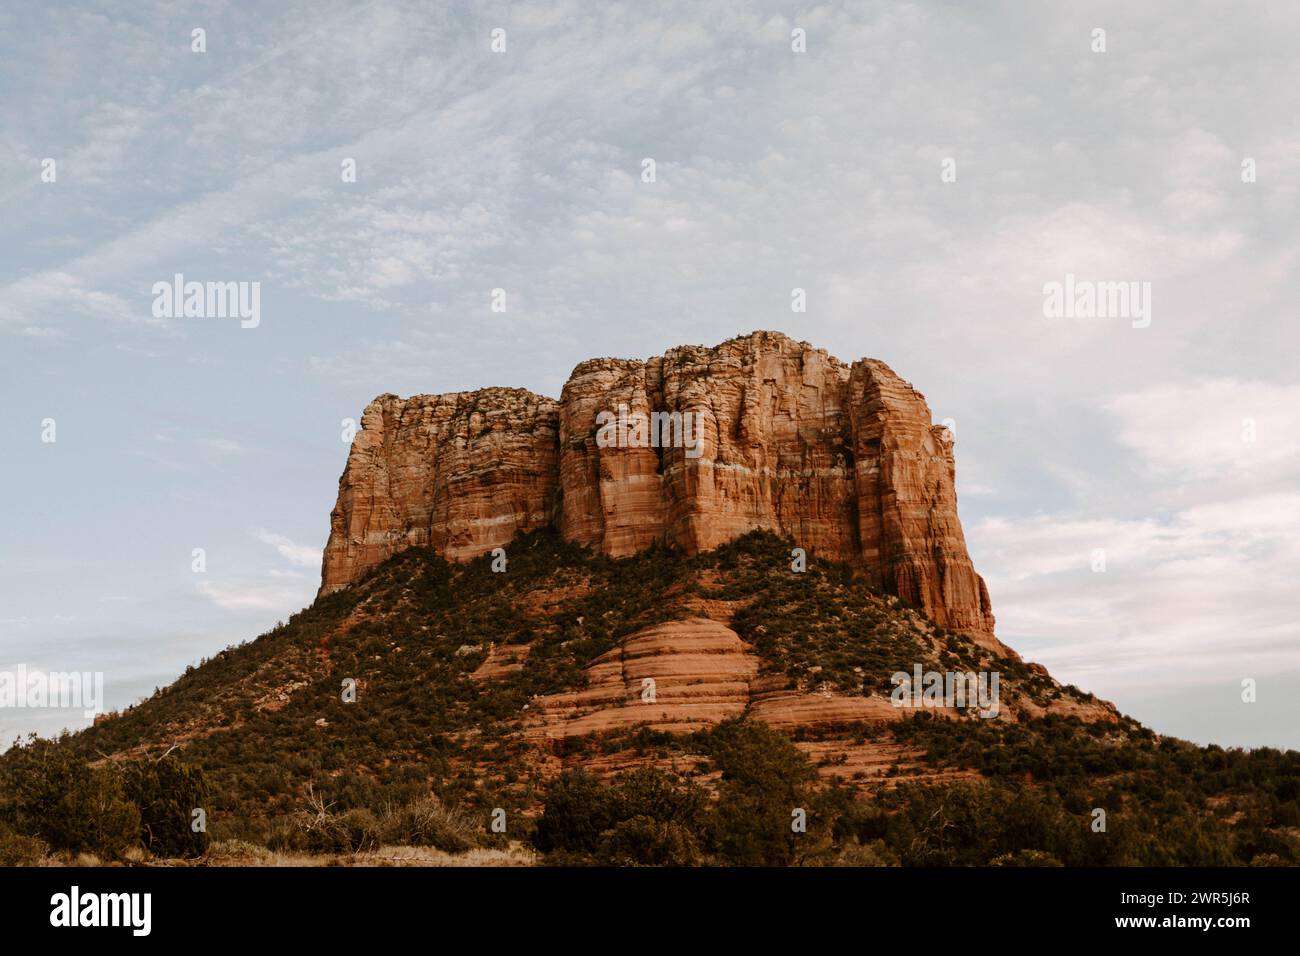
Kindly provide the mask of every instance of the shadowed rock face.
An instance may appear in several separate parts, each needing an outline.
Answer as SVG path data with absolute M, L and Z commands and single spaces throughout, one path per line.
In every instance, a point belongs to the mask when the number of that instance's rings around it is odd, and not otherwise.
M 758 332 L 713 347 L 684 346 L 648 360 L 592 359 L 576 367 L 557 402 L 519 389 L 496 388 L 434 396 L 380 396 L 366 410 L 342 477 L 324 560 L 322 592 L 344 586 L 393 553 L 413 545 L 430 545 L 452 560 L 468 559 L 509 543 L 516 533 L 554 523 L 566 538 L 617 557 L 632 554 L 660 540 L 694 554 L 761 527 L 790 536 L 811 555 L 854 562 L 881 588 L 921 607 L 942 627 L 992 637 L 994 622 L 985 585 L 971 565 L 957 514 L 952 443 L 945 428 L 933 425 L 925 398 L 878 360 L 864 359 L 851 365 L 778 333 Z M 698 455 L 677 441 L 663 447 L 598 441 L 600 412 L 616 415 L 623 405 L 629 416 L 681 412 L 697 417 L 703 442 Z

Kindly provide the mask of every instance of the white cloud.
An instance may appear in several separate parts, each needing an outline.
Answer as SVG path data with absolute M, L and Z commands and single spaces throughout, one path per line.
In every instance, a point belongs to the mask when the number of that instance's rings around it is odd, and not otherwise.
M 1105 694 L 1154 693 L 1300 669 L 1300 621 L 1296 616 L 1295 582 L 1300 579 L 1300 444 L 1297 411 L 1300 386 L 1212 379 L 1198 384 L 1158 385 L 1105 402 L 1122 440 L 1152 484 L 1113 488 L 1110 501 L 1118 511 L 1131 513 L 1141 501 L 1158 513 L 1146 518 L 1103 514 L 1100 504 L 1089 514 L 1066 512 L 1021 518 L 988 518 L 971 529 L 981 568 L 989 582 L 1002 638 L 1032 653 L 1059 674 Z M 1247 413 L 1259 419 L 1260 443 L 1242 445 L 1240 418 Z M 1098 574 L 1092 567 L 1097 548 L 1104 551 L 1105 571 Z M 1121 463 L 1110 460 L 1107 470 L 1118 473 Z
M 201 580 L 196 586 L 197 592 L 222 610 L 236 612 L 257 612 L 285 616 L 309 603 L 316 589 L 307 581 L 286 576 L 268 573 L 267 578 L 243 578 L 230 580 L 208 579 Z
M 198 594 L 225 611 L 249 613 L 254 612 L 284 616 L 310 603 L 316 592 L 316 578 L 291 569 L 272 568 L 266 570 L 263 576 L 244 575 L 231 578 L 204 578 L 195 586 Z M 297 543 L 285 535 L 258 528 L 252 530 L 252 536 L 258 541 L 275 549 L 280 558 L 297 567 L 320 569 L 322 550 Z
M 1275 479 L 1281 474 L 1300 477 L 1300 385 L 1220 379 L 1196 384 L 1168 384 L 1118 396 L 1103 403 L 1105 408 L 1119 419 L 1119 438 L 1156 474 L 1182 481 L 1203 480 L 1226 475 L 1259 480 Z
M 274 547 L 283 558 L 293 564 L 299 566 L 317 568 L 321 566 L 323 555 L 322 549 L 296 543 L 286 536 L 261 529 L 256 529 L 253 534 L 260 542 Z
M 132 310 L 121 296 L 88 286 L 84 279 L 65 271 L 47 271 L 36 275 L 24 277 L 9 284 L 0 296 L 0 324 L 18 324 L 20 334 L 46 336 L 52 334 L 52 327 L 26 324 L 35 318 L 51 322 L 57 317 L 87 317 L 120 321 L 151 321 L 147 308 L 142 316 Z

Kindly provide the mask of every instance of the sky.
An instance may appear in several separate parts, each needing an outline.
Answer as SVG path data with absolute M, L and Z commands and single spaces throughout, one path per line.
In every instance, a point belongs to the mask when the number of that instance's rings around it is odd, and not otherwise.
M 777 329 L 847 360 L 879 357 L 916 386 L 955 433 L 960 516 L 1006 643 L 1164 734 L 1233 746 L 1300 746 L 1300 279 L 1300 6 L 1290 2 L 720 3 L 173 2 L 105 1 L 0 7 L 0 448 L 0 670 L 103 672 L 106 708 L 130 705 L 219 649 L 252 638 L 312 601 L 346 445 L 342 426 L 376 396 L 518 385 L 554 397 L 577 362 L 601 355 L 644 358 L 681 344 L 711 345 L 756 329 Z M 187 281 L 259 284 L 258 318 L 169 316 L 154 289 L 179 274 Z M 1134 283 L 1144 308 L 1052 311 L 1046 289 L 1064 283 Z M 85 725 L 81 710 L 0 708 L 0 739 Z M 806 312 L 791 311 L 793 288 L 806 290 Z M 491 310 L 493 289 L 506 290 L 506 312 Z

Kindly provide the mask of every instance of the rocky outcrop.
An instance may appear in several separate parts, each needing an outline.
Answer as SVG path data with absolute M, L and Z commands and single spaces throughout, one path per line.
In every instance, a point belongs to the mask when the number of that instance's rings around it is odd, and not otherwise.
M 451 560 L 469 559 L 508 543 L 517 534 L 550 524 L 558 490 L 557 402 L 522 389 L 490 388 L 473 392 L 415 396 L 404 400 L 388 393 L 377 398 L 365 410 L 340 483 L 322 568 L 322 594 L 346 585 L 394 553 L 412 546 L 431 546 Z
M 614 649 L 596 658 L 585 670 L 582 689 L 538 698 L 533 701 L 534 723 L 530 731 L 536 736 L 555 737 L 577 736 L 643 725 L 685 734 L 742 714 L 749 705 L 752 685 L 757 681 L 761 661 L 733 630 L 717 622 L 696 618 L 653 625 L 624 638 Z
M 778 333 L 756 332 L 715 347 L 678 347 L 647 361 L 595 358 L 576 367 L 557 402 L 514 388 L 405 399 L 384 395 L 367 407 L 342 479 L 323 568 L 323 592 L 348 584 L 386 556 L 411 545 L 430 545 L 452 559 L 470 558 L 507 543 L 516 533 L 554 523 L 566 538 L 614 556 L 630 555 L 660 541 L 689 552 L 711 549 L 750 530 L 764 528 L 789 536 L 810 555 L 854 562 L 880 587 L 922 608 L 941 626 L 991 638 L 994 622 L 986 589 L 970 563 L 957 513 L 952 442 L 945 428 L 933 425 L 924 397 L 880 362 L 866 358 L 851 365 Z
M 854 723 L 896 721 L 905 715 L 885 698 L 806 693 L 790 686 L 788 679 L 776 674 L 760 676 L 760 658 L 731 628 L 706 618 L 688 618 L 647 627 L 624 638 L 617 647 L 595 659 L 585 670 L 583 689 L 536 698 L 530 708 L 534 713 L 529 730 L 530 736 L 551 738 L 590 735 L 640 726 L 673 733 L 691 733 L 747 712 L 773 727 L 782 729 L 831 727 Z
M 828 683 L 819 688 L 811 681 L 797 682 L 764 664 L 752 647 L 724 622 L 695 615 L 642 628 L 621 639 L 616 647 L 597 657 L 585 668 L 580 685 L 574 690 L 536 697 L 529 702 L 526 735 L 534 740 L 567 738 L 647 727 L 654 731 L 689 734 L 743 714 L 783 731 L 810 730 L 821 732 L 906 719 L 916 711 L 893 705 L 889 691 L 869 694 L 835 692 Z M 1017 689 L 1000 701 L 995 716 L 1006 721 L 1048 715 L 1076 716 L 1085 721 L 1116 721 L 1115 707 L 1103 701 L 1084 701 L 1062 694 L 1040 704 Z M 479 680 L 502 676 L 491 658 L 472 676 Z M 926 708 L 932 716 L 958 718 L 962 713 L 952 705 Z M 516 650 L 510 660 L 522 657 Z

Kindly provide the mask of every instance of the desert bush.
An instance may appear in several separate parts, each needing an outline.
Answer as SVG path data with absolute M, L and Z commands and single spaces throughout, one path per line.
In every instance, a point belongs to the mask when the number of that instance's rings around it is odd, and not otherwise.
M 646 815 L 638 815 L 617 823 L 603 841 L 601 861 L 612 865 L 673 866 L 695 866 L 702 862 L 702 854 L 696 834 L 684 824 L 656 819 Z
M 209 839 L 206 829 L 195 830 L 194 809 L 207 810 L 207 783 L 202 769 L 184 763 L 172 755 L 165 755 L 160 759 L 144 759 L 127 764 L 124 769 L 126 795 L 135 803 L 140 815 L 140 843 L 150 852 L 159 857 L 193 857 L 202 855 L 208 849 Z
M 579 770 L 564 773 L 548 788 L 542 814 L 538 820 L 533 835 L 534 846 L 543 853 L 558 851 L 593 853 L 599 848 L 604 833 L 616 823 L 616 814 L 612 792 L 592 775 Z
M 695 784 L 658 769 L 644 768 L 619 775 L 608 785 L 579 770 L 560 776 L 546 793 L 543 815 L 537 822 L 533 836 L 534 845 L 549 856 L 550 862 L 577 862 L 625 865 L 695 865 L 703 861 L 702 847 L 708 803 L 706 794 Z
M 711 757 L 722 774 L 716 806 L 712 807 L 700 786 L 659 769 L 645 768 L 621 774 L 609 786 L 580 770 L 564 774 L 549 787 L 534 835 L 534 845 L 552 861 L 647 865 L 696 865 L 710 852 L 721 862 L 749 865 L 783 865 L 793 861 L 802 839 L 811 850 L 814 839 L 791 829 L 792 810 L 808 810 L 817 802 L 808 785 L 815 773 L 804 756 L 787 737 L 759 724 L 731 721 L 696 736 L 695 743 Z
M 899 808 L 889 821 L 889 841 L 904 865 L 985 865 L 994 859 L 1034 850 L 1064 860 L 1077 859 L 1086 826 L 1084 819 L 1072 818 L 1044 796 L 1026 788 L 963 782 L 945 786 L 901 785 L 891 799 Z
M 124 795 L 120 769 L 110 764 L 93 769 L 67 746 L 34 737 L 7 753 L 0 767 L 0 819 L 21 835 L 38 838 L 54 849 L 76 852 L 92 852 L 108 858 L 120 858 L 127 848 L 138 844 L 139 810 Z
M 354 853 L 377 848 L 381 843 L 381 824 L 373 812 L 365 808 L 354 808 L 336 813 L 336 805 L 315 791 L 314 786 L 308 786 L 307 807 L 296 815 L 296 822 L 307 850 L 316 853 Z
M 315 853 L 355 853 L 377 848 L 381 843 L 381 828 L 378 820 L 372 812 L 366 809 L 355 808 L 336 815 L 331 814 L 308 819 L 304 823 L 308 850 Z
M 266 846 L 272 851 L 281 853 L 306 852 L 308 848 L 307 828 L 303 824 L 303 820 L 300 816 L 290 819 L 281 819 L 274 822 L 271 826 L 266 841 Z
M 708 802 L 706 793 L 695 784 L 682 781 L 672 774 L 655 768 L 642 768 L 620 774 L 614 781 L 611 794 L 611 810 L 614 818 L 620 822 L 642 817 L 659 822 L 675 824 L 690 830 L 697 829 L 701 824 Z
M 0 867 L 16 867 L 35 866 L 41 864 L 48 852 L 48 847 L 42 840 L 17 833 L 5 824 L 0 823 Z
M 477 828 L 464 814 L 445 806 L 433 795 L 426 795 L 398 808 L 390 809 L 383 818 L 381 828 L 384 843 L 431 847 L 451 853 L 463 852 L 477 846 Z
M 309 788 L 309 808 L 296 814 L 296 833 L 277 827 L 268 842 L 273 850 L 305 849 L 317 853 L 353 853 L 375 849 L 382 845 L 428 846 L 450 853 L 466 852 L 480 843 L 478 829 L 471 819 L 459 811 L 448 807 L 430 793 L 400 805 L 390 804 L 378 815 L 367 807 L 354 807 L 338 812 L 336 803 L 328 803 Z

